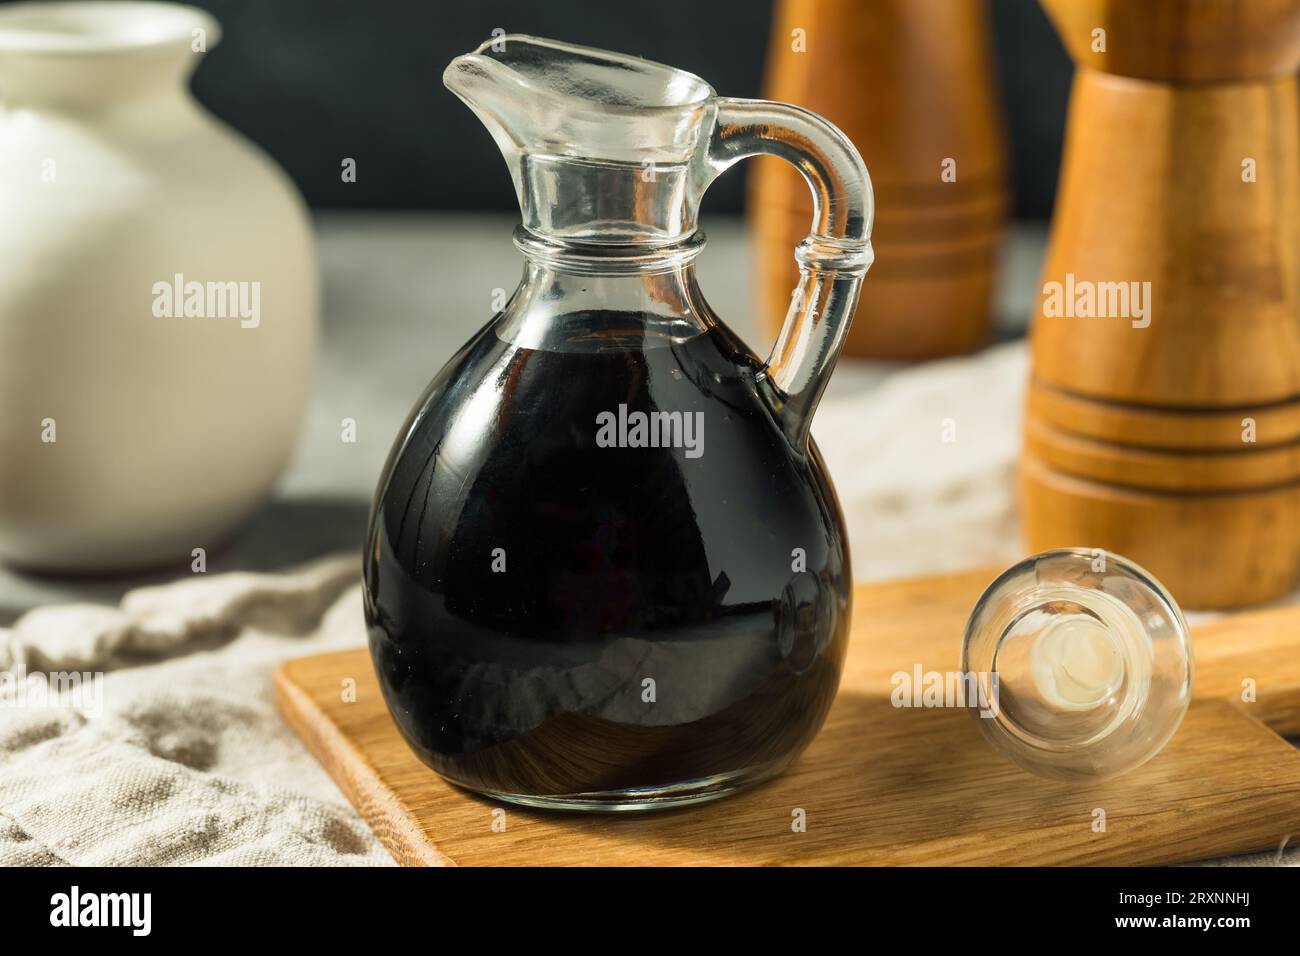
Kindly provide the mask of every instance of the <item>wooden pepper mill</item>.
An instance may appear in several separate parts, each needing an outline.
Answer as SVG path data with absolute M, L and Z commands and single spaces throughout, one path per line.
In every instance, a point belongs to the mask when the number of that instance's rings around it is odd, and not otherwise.
M 975 0 L 777 0 L 767 63 L 765 95 L 806 107 L 832 120 L 856 144 L 871 170 L 877 204 L 873 241 L 877 256 L 845 345 L 845 355 L 916 359 L 970 351 L 987 341 L 995 270 L 1006 207 L 1005 137 L 995 88 L 985 2 Z M 809 191 L 798 174 L 783 162 L 760 160 L 751 180 L 750 206 L 757 245 L 764 327 L 775 337 L 785 317 L 797 275 L 789 251 L 804 236 L 811 211 Z
M 1031 549 L 1090 545 L 1126 554 L 1155 574 L 1185 607 L 1231 607 L 1276 598 L 1300 584 L 1300 103 L 1294 74 L 1300 61 L 1300 0 L 1041 0 L 1076 64 L 1061 179 L 1031 341 L 1032 365 L 1020 475 L 1021 513 Z

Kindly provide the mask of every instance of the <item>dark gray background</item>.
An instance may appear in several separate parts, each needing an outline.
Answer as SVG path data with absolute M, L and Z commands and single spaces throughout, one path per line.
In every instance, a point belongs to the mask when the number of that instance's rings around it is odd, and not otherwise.
M 494 28 L 542 35 L 649 57 L 699 74 L 725 95 L 757 96 L 771 15 L 771 0 L 461 0 L 197 0 L 223 23 L 226 36 L 196 73 L 195 94 L 217 114 L 265 147 L 291 174 L 314 207 L 450 209 L 512 208 L 514 200 L 505 169 L 474 116 L 440 84 L 441 71 L 450 59 L 489 38 Z M 1001 86 L 1011 135 L 1016 212 L 1027 219 L 1050 215 L 1071 65 L 1036 0 L 990 0 Z M 741 208 L 743 178 L 733 172 L 708 192 L 707 210 L 733 213 Z M 358 182 L 343 185 L 338 174 L 343 156 L 358 160 Z M 863 90 L 863 96 L 890 95 L 885 90 Z
M 294 177 L 314 207 L 470 209 L 513 207 L 505 165 L 484 148 L 488 137 L 471 113 L 440 84 L 446 62 L 490 36 L 493 28 L 538 34 L 649 57 L 699 74 L 725 95 L 757 96 L 772 9 L 768 0 L 676 0 L 583 2 L 579 0 L 480 0 L 476 2 L 413 2 L 409 0 L 201 0 L 224 24 L 225 37 L 194 77 L 195 92 L 213 111 L 263 145 Z M 1017 214 L 1028 219 L 1050 215 L 1071 66 L 1037 0 L 990 0 L 998 65 L 1011 139 Z M 744 179 L 732 173 L 708 193 L 708 209 L 739 212 Z M 338 172 L 344 155 L 358 160 L 358 182 L 344 185 Z M 863 90 L 863 95 L 888 95 L 887 91 Z

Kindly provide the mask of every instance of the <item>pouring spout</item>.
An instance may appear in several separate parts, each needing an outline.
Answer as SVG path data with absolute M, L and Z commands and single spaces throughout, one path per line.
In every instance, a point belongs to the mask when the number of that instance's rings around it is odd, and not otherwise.
M 693 74 L 643 59 L 530 36 L 508 34 L 485 42 L 472 52 L 453 59 L 444 73 L 444 84 L 468 105 L 489 131 L 509 166 L 524 217 L 525 227 L 544 234 L 569 238 L 600 235 L 608 241 L 676 241 L 694 230 L 694 214 L 705 183 L 695 174 L 707 158 L 707 142 L 716 110 L 714 89 Z
M 520 163 L 527 144 L 526 132 L 522 127 L 524 119 L 520 114 L 520 98 L 527 92 L 520 88 L 511 71 L 477 51 L 457 57 L 446 68 L 443 75 L 444 85 L 464 102 L 487 129 L 506 161 L 518 194 L 520 188 Z

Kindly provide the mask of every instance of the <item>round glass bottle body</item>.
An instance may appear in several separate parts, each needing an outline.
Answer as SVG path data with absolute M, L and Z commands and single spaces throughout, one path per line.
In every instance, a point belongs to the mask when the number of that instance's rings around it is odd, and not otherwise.
M 837 689 L 847 641 L 852 579 L 840 509 L 814 444 L 799 451 L 775 420 L 755 356 L 706 311 L 688 267 L 630 281 L 659 290 L 655 312 L 626 308 L 627 280 L 566 275 L 534 265 L 507 310 L 462 349 L 433 381 L 402 433 L 379 484 L 368 538 L 365 580 L 369 644 L 385 698 L 403 735 L 423 761 L 459 786 L 498 798 L 547 808 L 632 809 L 696 802 L 769 777 L 785 768 L 819 730 Z M 605 305 L 565 313 L 564 302 Z

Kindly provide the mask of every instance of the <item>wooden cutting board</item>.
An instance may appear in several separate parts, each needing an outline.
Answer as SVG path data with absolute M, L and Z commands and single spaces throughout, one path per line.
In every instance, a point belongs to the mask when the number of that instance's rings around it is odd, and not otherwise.
M 276 672 L 277 698 L 283 714 L 398 860 L 405 864 L 515 865 L 816 864 L 1161 864 L 1278 847 L 1288 838 L 1300 840 L 1300 753 L 1279 735 L 1300 735 L 1300 607 L 1234 614 L 1193 630 L 1197 669 L 1194 701 L 1177 735 L 1160 755 L 1127 777 L 1086 785 L 1053 782 L 1028 775 L 989 749 L 966 711 L 892 707 L 890 676 L 899 670 L 957 671 L 965 618 L 994 571 L 858 587 L 851 644 L 840 693 L 820 735 L 789 771 L 774 781 L 722 801 L 657 814 L 589 815 L 534 811 L 477 798 L 448 785 L 409 752 L 386 710 L 365 648 L 289 661 Z M 1257 701 L 1242 702 L 1243 680 L 1255 681 Z M 355 681 L 355 702 L 345 702 L 347 682 Z M 799 833 L 792 824 L 801 815 L 807 828 Z

